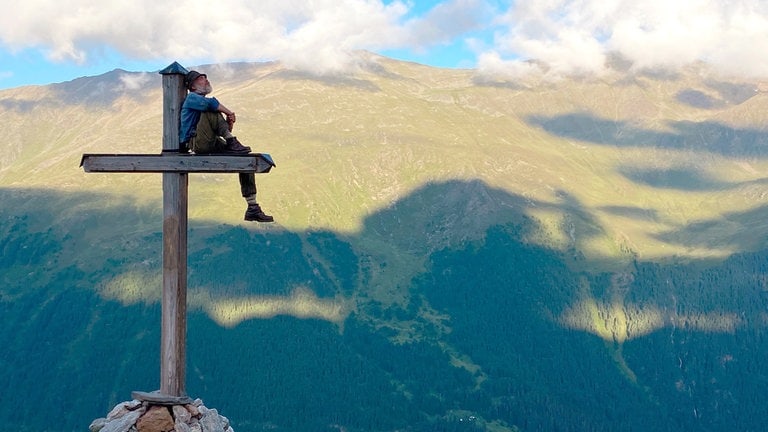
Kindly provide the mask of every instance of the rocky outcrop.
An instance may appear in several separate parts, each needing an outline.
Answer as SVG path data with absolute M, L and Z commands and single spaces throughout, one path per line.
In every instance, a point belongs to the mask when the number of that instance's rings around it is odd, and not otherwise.
M 143 400 L 135 399 L 131 401 L 123 402 L 114 407 L 105 418 L 99 418 L 93 421 L 89 427 L 90 432 L 234 432 L 227 418 L 218 414 L 217 409 L 207 409 L 199 398 L 188 403 L 178 404 L 155 400 Z

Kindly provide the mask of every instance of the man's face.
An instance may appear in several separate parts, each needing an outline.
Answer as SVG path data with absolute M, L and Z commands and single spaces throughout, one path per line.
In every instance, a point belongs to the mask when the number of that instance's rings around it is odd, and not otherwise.
M 201 75 L 193 81 L 192 87 L 193 91 L 199 94 L 206 95 L 212 92 L 212 87 L 206 75 Z

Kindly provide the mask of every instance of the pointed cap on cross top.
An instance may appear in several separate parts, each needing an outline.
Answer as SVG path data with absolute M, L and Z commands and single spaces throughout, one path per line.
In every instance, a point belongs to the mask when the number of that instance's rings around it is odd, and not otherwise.
M 174 62 L 158 72 L 162 75 L 166 75 L 177 74 L 184 75 L 188 74 L 188 70 L 181 65 L 177 62 Z

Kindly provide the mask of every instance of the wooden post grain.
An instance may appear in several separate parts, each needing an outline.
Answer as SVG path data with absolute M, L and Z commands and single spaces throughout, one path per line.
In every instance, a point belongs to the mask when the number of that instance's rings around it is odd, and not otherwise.
M 188 183 L 188 173 L 163 172 L 163 278 L 161 348 L 161 380 L 160 393 L 172 396 L 185 396 L 186 348 L 187 239 Z M 179 153 L 179 135 L 180 109 L 186 94 L 184 79 L 187 71 L 175 62 L 161 72 L 163 83 L 163 153 Z

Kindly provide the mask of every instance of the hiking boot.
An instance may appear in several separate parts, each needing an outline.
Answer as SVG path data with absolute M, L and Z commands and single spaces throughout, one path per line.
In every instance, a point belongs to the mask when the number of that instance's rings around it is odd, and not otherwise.
M 259 205 L 260 204 L 249 204 L 245 213 L 244 220 L 248 221 L 267 222 L 273 222 L 274 218 L 271 216 L 264 213 Z
M 233 136 L 233 137 L 226 139 L 226 145 L 224 151 L 225 153 L 242 154 L 247 154 L 251 152 L 251 148 L 246 146 L 242 145 L 237 138 Z

